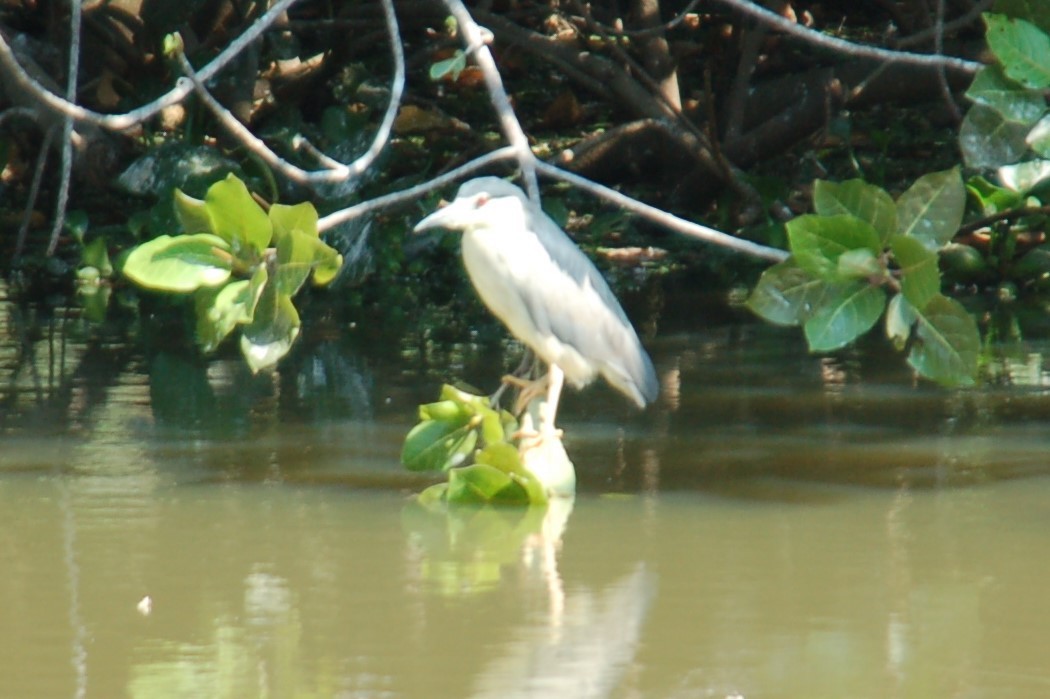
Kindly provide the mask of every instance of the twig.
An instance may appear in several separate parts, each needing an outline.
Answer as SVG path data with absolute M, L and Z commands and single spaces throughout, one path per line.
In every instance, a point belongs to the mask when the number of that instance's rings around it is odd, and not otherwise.
M 627 30 L 610 27 L 595 20 L 588 15 L 592 14 L 587 10 L 587 21 L 595 28 L 601 32 L 613 36 L 635 38 L 664 33 L 673 29 L 683 22 L 699 3 L 700 0 L 691 0 L 687 6 L 680 11 L 675 17 L 668 21 L 657 25 L 640 29 Z
M 218 120 L 238 141 L 272 168 L 287 178 L 298 183 L 311 185 L 349 182 L 358 177 L 370 167 L 388 141 L 403 94 L 405 82 L 405 61 L 395 11 L 391 0 L 382 0 L 389 36 L 394 69 L 390 99 L 379 127 L 368 149 L 351 164 L 343 164 L 323 154 L 303 139 L 297 139 L 296 146 L 309 152 L 320 160 L 325 169 L 317 171 L 306 171 L 280 157 L 215 99 L 205 85 L 202 74 L 195 72 L 183 53 L 177 54 L 180 66 L 194 86 L 200 98 Z
M 775 262 L 783 261 L 789 256 L 785 251 L 745 240 L 699 224 L 685 220 L 672 214 L 627 196 L 617 191 L 542 161 L 537 161 L 536 165 L 537 171 L 546 176 L 565 181 L 625 209 L 667 228 L 694 238 L 755 257 Z
M 443 0 L 446 6 L 456 19 L 459 31 L 468 50 L 474 52 L 474 59 L 481 71 L 493 106 L 496 111 L 502 130 L 510 145 L 515 150 L 529 196 L 534 202 L 539 203 L 539 190 L 534 167 L 535 158 L 520 124 L 515 115 L 494 59 L 485 41 L 481 28 L 475 21 L 461 0 Z
M 786 259 L 788 254 L 781 250 L 745 240 L 681 218 L 575 174 L 532 157 L 532 164 L 535 171 L 548 177 L 565 181 L 666 228 L 700 240 L 758 258 L 776 262 Z M 324 232 L 335 226 L 370 212 L 414 200 L 427 193 L 496 162 L 517 159 L 518 153 L 514 148 L 507 146 L 471 161 L 425 183 L 385 195 L 330 214 L 320 219 L 318 223 L 318 231 Z
M 34 173 L 21 224 L 18 233 L 13 258 L 17 260 L 24 250 L 33 211 L 37 201 L 52 140 L 58 127 L 56 126 L 45 130 L 44 136 L 34 169 Z
M 1050 206 L 1038 206 L 1004 210 L 975 220 L 963 225 L 957 230 L 955 237 L 967 235 L 1002 221 L 1014 221 L 1024 217 L 1037 215 L 1050 216 Z
M 920 44 L 935 36 L 939 32 L 944 35 L 969 25 L 979 18 L 981 14 L 992 7 L 994 0 L 982 0 L 964 14 L 951 21 L 944 23 L 942 27 L 932 27 L 901 38 L 894 43 L 899 47 L 906 47 Z
M 724 139 L 725 143 L 732 143 L 740 137 L 744 121 L 744 113 L 752 75 L 758 62 L 759 51 L 768 33 L 768 26 L 759 23 L 749 29 L 744 28 L 739 57 L 724 115 L 726 129 Z
M 18 62 L 5 36 L 0 31 L 0 61 L 6 72 L 5 78 L 9 78 L 17 88 L 32 95 L 38 102 L 55 112 L 72 118 L 76 121 L 91 123 L 113 131 L 122 131 L 141 123 L 155 115 L 165 108 L 181 102 L 194 88 L 190 79 L 179 79 L 171 90 L 149 103 L 123 114 L 104 114 L 82 107 L 71 100 L 67 100 L 53 93 L 27 74 Z M 277 0 L 273 6 L 250 26 L 217 56 L 197 73 L 200 80 L 207 82 L 276 21 L 298 0 Z
M 59 187 L 56 199 L 53 225 L 46 253 L 48 257 L 54 254 L 64 225 L 72 172 L 73 146 L 73 118 L 67 114 L 62 123 L 62 143 Z M 68 61 L 66 89 L 66 100 L 71 103 L 75 102 L 78 82 L 82 12 L 80 0 L 73 0 L 70 4 L 70 41 Z
M 376 210 L 386 208 L 412 200 L 416 200 L 423 195 L 497 162 L 519 158 L 518 150 L 510 146 L 506 146 L 495 151 L 490 152 L 428 181 L 422 184 L 378 197 L 332 213 L 318 220 L 318 231 L 324 232 L 336 226 Z
M 857 44 L 820 33 L 797 24 L 780 16 L 773 12 L 746 0 L 716 0 L 721 3 L 779 29 L 785 33 L 804 40 L 816 46 L 855 57 L 876 59 L 892 63 L 906 63 L 918 65 L 930 65 L 956 69 L 972 74 L 981 68 L 982 64 L 955 57 L 931 54 L 918 54 L 898 51 Z
M 961 123 L 963 117 L 958 106 L 952 97 L 951 89 L 948 84 L 944 65 L 938 65 L 936 70 L 941 93 L 956 124 Z M 934 38 L 934 51 L 937 55 L 943 52 L 945 0 L 936 0 L 936 15 L 934 27 L 935 31 Z

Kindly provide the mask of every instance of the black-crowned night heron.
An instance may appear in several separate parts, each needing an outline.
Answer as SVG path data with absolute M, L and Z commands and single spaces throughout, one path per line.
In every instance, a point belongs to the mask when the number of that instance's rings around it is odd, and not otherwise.
M 658 381 L 650 359 L 617 300 L 599 271 L 559 226 L 514 185 L 495 177 L 482 177 L 462 183 L 454 202 L 418 222 L 415 231 L 440 227 L 462 231 L 462 255 L 467 272 L 483 303 L 506 325 L 511 332 L 550 366 L 547 382 L 547 408 L 541 420 L 540 434 L 552 433 L 559 396 L 565 378 L 579 389 L 600 375 L 642 409 L 658 395 Z

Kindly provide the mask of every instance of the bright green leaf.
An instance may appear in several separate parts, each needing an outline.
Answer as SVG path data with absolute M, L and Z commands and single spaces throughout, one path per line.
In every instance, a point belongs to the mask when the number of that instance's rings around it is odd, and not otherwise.
M 455 400 L 447 399 L 419 406 L 419 416 L 422 421 L 431 420 L 462 425 L 467 424 L 475 415 L 474 407 Z
M 890 246 L 901 272 L 901 283 L 902 293 L 913 307 L 922 308 L 934 296 L 940 292 L 941 281 L 937 253 L 928 250 L 918 239 L 897 234 L 890 240 Z
M 937 250 L 952 239 L 961 225 L 964 213 L 966 192 L 957 167 L 944 171 L 930 173 L 919 178 L 897 201 L 898 233 L 917 239 L 930 250 Z
M 837 183 L 818 179 L 814 184 L 813 199 L 815 213 L 822 216 L 832 216 L 842 214 L 849 214 L 872 225 L 878 233 L 881 243 L 885 244 L 889 236 L 895 232 L 897 228 L 895 204 L 889 194 L 881 188 L 858 179 Z
M 322 286 L 330 282 L 336 275 L 342 264 L 342 258 L 338 251 L 324 243 L 318 236 L 317 225 L 318 219 L 316 210 L 308 202 L 294 206 L 275 205 L 271 207 L 269 215 L 273 225 L 273 242 L 276 247 L 279 266 L 277 277 L 280 290 L 294 296 L 312 271 L 315 285 Z
M 173 292 L 189 292 L 205 286 L 218 286 L 230 278 L 231 262 L 228 243 L 217 236 L 207 234 L 172 236 L 163 235 L 136 247 L 126 258 L 123 269 L 123 274 L 140 286 L 155 290 Z
M 485 448 L 477 453 L 475 459 L 476 463 L 487 465 L 509 474 L 514 481 L 523 489 L 527 497 L 527 502 L 531 504 L 543 504 L 547 502 L 546 490 L 540 480 L 523 465 L 519 451 L 512 445 L 505 442 L 489 443 Z
M 102 277 L 110 277 L 113 273 L 113 267 L 110 260 L 106 243 L 104 238 L 98 237 L 85 247 L 81 256 L 81 261 L 82 265 L 92 267 L 96 269 Z
M 859 282 L 842 287 L 836 296 L 827 300 L 804 324 L 804 330 L 810 350 L 816 352 L 835 350 L 844 346 L 869 330 L 879 318 L 886 304 L 886 296 L 880 287 L 873 286 L 865 282 Z
M 449 504 L 480 504 L 529 505 L 529 497 L 521 483 L 509 474 L 499 469 L 485 464 L 477 463 L 470 466 L 452 469 L 449 473 L 448 487 L 445 497 Z
M 204 200 L 197 199 L 186 194 L 179 189 L 175 189 L 173 199 L 175 213 L 183 232 L 188 234 L 203 233 L 212 233 L 211 222 Z
M 207 288 L 198 290 L 195 297 L 197 341 L 205 353 L 213 352 L 237 325 L 250 322 L 253 303 L 251 285 L 249 279 L 228 283 L 220 289 Z
M 1018 193 L 992 183 L 980 176 L 973 176 L 967 182 L 966 190 L 969 196 L 975 199 L 984 215 L 990 215 L 1015 208 L 1021 205 L 1024 197 Z
M 289 352 L 299 332 L 301 324 L 298 313 L 289 296 L 278 292 L 272 283 L 265 286 L 257 304 L 251 322 L 243 329 L 241 337 L 241 351 L 253 373 L 273 366 Z
M 916 340 L 907 361 L 922 376 L 948 386 L 966 386 L 975 383 L 980 345 L 980 338 L 974 318 L 958 302 L 938 294 L 918 314 L 918 324 L 915 331 Z
M 212 185 L 206 193 L 205 200 L 211 230 L 217 235 L 228 241 L 234 254 L 239 257 L 257 257 L 269 246 L 272 236 L 272 225 L 268 216 L 252 198 L 247 188 L 241 180 L 231 174 L 223 180 Z
M 477 439 L 477 431 L 468 425 L 443 422 L 431 420 L 425 420 L 414 427 L 407 436 L 402 449 L 401 460 L 405 467 L 414 471 L 447 471 L 462 464 L 473 453 Z
M 1036 90 L 1043 90 L 1050 86 L 1050 37 L 1035 25 L 1027 21 L 996 14 L 987 13 L 983 15 L 987 26 L 986 39 L 989 47 L 999 60 L 1006 75 L 1026 87 Z
M 274 238 L 286 233 L 297 232 L 310 235 L 316 238 L 318 234 L 318 215 L 314 206 L 307 201 L 293 206 L 278 204 L 273 204 L 270 208 L 268 215 L 273 226 Z
M 882 251 L 878 233 L 872 225 L 851 215 L 820 216 L 814 215 L 804 215 L 791 220 L 786 224 L 791 252 L 799 268 L 815 277 L 828 281 L 838 280 L 838 258 L 842 253 L 864 247 L 876 254 Z

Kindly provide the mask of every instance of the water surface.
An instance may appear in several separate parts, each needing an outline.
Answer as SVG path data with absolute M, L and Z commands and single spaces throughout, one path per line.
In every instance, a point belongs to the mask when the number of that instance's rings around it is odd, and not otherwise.
M 399 446 L 420 402 L 434 399 L 438 385 L 416 351 L 362 348 L 342 335 L 311 343 L 278 374 L 252 378 L 234 357 L 205 364 L 168 351 L 139 352 L 61 313 L 41 319 L 8 306 L 0 348 L 0 697 L 37 697 L 1001 697 L 1050 697 L 1048 550 L 1050 539 L 1046 374 L 1038 342 L 1002 361 L 1003 380 L 974 391 L 947 391 L 913 380 L 905 366 L 874 343 L 832 359 L 808 356 L 797 333 L 733 320 L 664 328 L 651 345 L 664 390 L 659 405 L 641 414 L 602 386 L 565 398 L 561 422 L 579 474 L 580 495 L 551 513 L 465 510 L 451 514 L 424 512 L 410 497 L 427 483 L 398 465 Z M 493 349 L 467 346 L 453 365 L 472 380 Z

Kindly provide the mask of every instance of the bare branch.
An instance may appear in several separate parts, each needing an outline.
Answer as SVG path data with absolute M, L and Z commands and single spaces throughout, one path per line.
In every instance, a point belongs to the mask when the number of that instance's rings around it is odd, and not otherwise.
M 73 149 L 73 120 L 67 113 L 62 126 L 62 140 L 60 180 L 56 201 L 54 219 L 46 254 L 50 257 L 56 249 L 65 220 L 72 171 Z M 81 28 L 81 2 L 74 0 L 71 4 L 70 19 L 70 39 L 67 74 L 66 93 L 66 100 L 71 103 L 76 101 L 79 67 Z
M 519 158 L 519 152 L 511 146 L 507 146 L 488 153 L 428 181 L 422 184 L 382 196 L 332 213 L 318 220 L 318 232 L 324 232 L 336 226 L 375 210 L 378 210 L 416 199 L 423 195 L 497 162 Z
M 526 137 L 515 115 L 494 59 L 488 47 L 485 43 L 483 32 L 461 0 L 442 0 L 456 19 L 460 33 L 468 50 L 474 53 L 475 60 L 482 72 L 484 80 L 503 132 L 511 147 L 515 149 L 530 199 L 539 203 L 539 190 L 533 165 L 535 159 Z
M 104 114 L 81 107 L 72 100 L 63 99 L 46 88 L 26 73 L 19 64 L 6 37 L 0 31 L 0 65 L 17 88 L 33 96 L 42 106 L 80 122 L 88 122 L 110 130 L 121 131 L 137 125 L 152 117 L 165 108 L 180 102 L 193 91 L 193 83 L 188 79 L 179 79 L 171 90 L 149 103 L 124 114 Z M 278 0 L 271 8 L 252 24 L 214 59 L 197 73 L 199 79 L 205 82 L 215 75 L 286 12 L 297 0 Z
M 615 190 L 582 177 L 553 165 L 537 160 L 536 167 L 541 174 L 570 183 L 618 206 L 669 229 L 700 240 L 755 257 L 775 262 L 783 261 L 789 256 L 785 251 L 748 241 L 702 225 L 683 219 L 672 214 L 627 196 Z
M 954 57 L 932 54 L 916 54 L 856 44 L 812 30 L 784 18 L 771 11 L 746 0 L 716 0 L 719 2 L 747 15 L 751 16 L 788 34 L 804 40 L 816 46 L 860 58 L 870 58 L 893 63 L 903 63 L 927 66 L 940 66 L 975 74 L 982 64 Z
M 312 153 L 326 169 L 310 172 L 290 163 L 278 155 L 214 98 L 204 83 L 203 74 L 195 72 L 181 51 L 178 58 L 181 67 L 192 83 L 198 95 L 222 125 L 243 145 L 258 156 L 269 166 L 290 180 L 305 185 L 327 184 L 348 182 L 358 177 L 370 167 L 387 143 L 402 99 L 405 83 L 405 66 L 404 53 L 392 0 L 382 0 L 394 67 L 390 98 L 384 116 L 369 148 L 350 165 L 340 163 L 322 154 L 302 139 L 297 142 L 299 147 Z
M 34 173 L 21 223 L 19 229 L 13 257 L 18 259 L 24 250 L 33 211 L 38 198 L 49 151 L 57 127 L 46 129 L 34 169 Z

